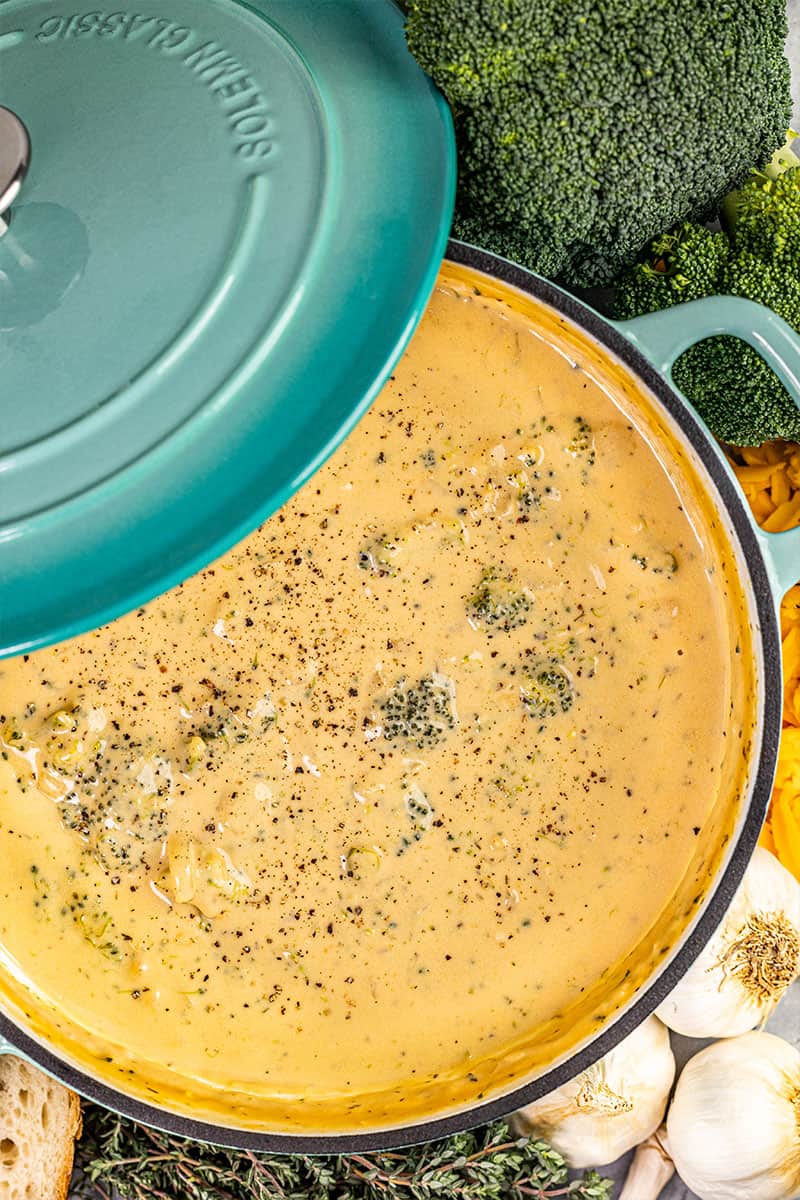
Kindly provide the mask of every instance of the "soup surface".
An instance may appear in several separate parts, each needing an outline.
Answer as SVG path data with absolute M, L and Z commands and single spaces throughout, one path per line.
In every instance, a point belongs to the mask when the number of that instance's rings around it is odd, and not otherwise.
M 488 1095 L 596 1028 L 663 954 L 659 921 L 688 919 L 675 897 L 690 872 L 702 832 L 730 812 L 733 773 L 725 745 L 736 691 L 736 639 L 723 555 L 702 504 L 670 472 L 667 439 L 621 389 L 614 399 L 586 356 L 533 329 L 530 316 L 445 276 L 397 373 L 347 443 L 287 507 L 215 565 L 147 607 L 70 643 L 0 665 L 0 945 L 4 1006 L 124 1087 L 180 1105 L 198 1101 L 237 1120 L 301 1130 L 389 1122 Z

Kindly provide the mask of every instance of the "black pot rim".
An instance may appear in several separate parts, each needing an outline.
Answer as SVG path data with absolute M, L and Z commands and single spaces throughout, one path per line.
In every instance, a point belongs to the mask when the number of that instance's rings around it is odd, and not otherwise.
M 703 949 L 727 910 L 755 848 L 769 802 L 781 730 L 782 697 L 779 675 L 772 686 L 765 683 L 760 756 L 753 782 L 748 810 L 727 862 L 689 934 L 632 1003 L 595 1038 L 546 1073 L 494 1099 L 428 1121 L 354 1134 L 300 1135 L 251 1131 L 193 1119 L 132 1098 L 61 1060 L 0 1013 L 0 1038 L 79 1094 L 123 1116 L 174 1135 L 238 1149 L 267 1153 L 336 1154 L 393 1149 L 446 1137 L 506 1116 L 567 1082 L 615 1046 L 657 1008 Z M 743 497 L 721 465 L 705 428 L 669 383 L 615 327 L 581 301 L 517 264 L 453 239 L 448 244 L 445 260 L 473 269 L 548 304 L 589 333 L 638 376 L 674 420 L 712 478 L 748 568 L 765 664 L 780 662 L 781 644 L 773 594 L 760 546 Z

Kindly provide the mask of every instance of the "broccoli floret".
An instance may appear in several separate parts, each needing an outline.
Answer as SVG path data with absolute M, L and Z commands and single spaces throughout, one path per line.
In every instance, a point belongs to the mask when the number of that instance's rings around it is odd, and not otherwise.
M 782 148 L 764 172 L 758 172 L 725 202 L 725 218 L 733 246 L 720 281 L 719 292 L 746 298 L 769 307 L 800 332 L 800 162 L 789 147 Z M 687 394 L 711 429 L 723 440 L 740 446 L 755 445 L 776 438 L 800 441 L 800 411 L 774 372 L 753 347 L 733 337 L 716 337 L 692 346 L 677 362 L 672 373 L 677 384 Z
M 407 42 L 419 62 L 440 87 L 453 106 L 459 154 L 459 183 L 454 233 L 541 272 L 579 286 L 608 282 L 658 233 L 687 218 L 706 220 L 730 189 L 740 186 L 754 166 L 762 166 L 783 140 L 790 115 L 789 66 L 783 50 L 787 32 L 785 0 L 738 0 L 735 8 L 708 0 L 637 0 L 423 0 L 409 0 Z
M 658 237 L 650 244 L 646 259 L 635 264 L 619 279 L 615 294 L 615 309 L 617 317 L 624 319 L 661 310 L 678 304 L 718 293 L 722 271 L 729 253 L 729 243 L 725 234 L 712 232 L 705 227 L 692 222 L 683 222 L 674 230 Z
M 788 145 L 779 151 L 764 171 L 757 172 L 725 205 L 726 233 L 713 234 L 696 226 L 684 227 L 652 242 L 647 261 L 630 269 L 619 279 L 615 303 L 616 316 L 628 318 L 715 293 L 742 297 L 766 305 L 800 332 L 800 164 Z M 717 336 L 693 345 L 680 356 L 673 367 L 673 379 L 720 440 L 746 447 L 777 438 L 800 441 L 800 412 L 777 376 L 753 347 L 733 336 Z M 655 278 L 655 265 L 670 239 L 677 239 L 676 261 L 686 284 L 674 282 L 678 276 Z
M 770 308 L 796 329 L 800 330 L 800 261 L 794 266 L 797 274 L 793 277 L 771 262 L 757 257 L 748 251 L 735 253 L 723 271 L 720 289 L 721 293 L 750 299 Z
M 571 677 L 564 667 L 554 661 L 531 668 L 528 678 L 521 689 L 523 707 L 530 717 L 542 722 L 569 711 L 574 703 L 574 685 Z
M 395 575 L 398 571 L 397 562 L 400 551 L 400 540 L 384 533 L 367 541 L 358 552 L 358 565 L 361 569 L 382 577 Z
M 753 446 L 778 438 L 800 442 L 800 412 L 778 378 L 757 351 L 737 338 L 722 336 L 707 339 L 691 347 L 680 356 L 673 368 L 673 377 L 676 384 L 692 403 L 699 414 L 719 439 L 737 446 Z
M 738 252 L 749 252 L 778 268 L 785 269 L 796 277 L 800 274 L 800 159 L 791 146 L 794 135 L 790 134 L 787 144 L 778 151 L 763 172 L 758 172 L 740 189 L 727 196 L 723 205 L 723 219 Z
M 596 449 L 592 427 L 588 421 L 582 416 L 575 416 L 574 421 L 574 432 L 566 448 L 567 452 L 575 458 L 582 458 L 587 466 L 593 466 L 596 460 Z
M 747 187 L 736 193 L 736 217 L 732 232 L 737 250 L 747 250 L 777 266 L 796 272 L 800 261 L 800 164 L 774 181 L 767 179 L 761 186 Z
M 526 590 L 515 587 L 513 576 L 501 575 L 495 567 L 489 567 L 482 575 L 477 589 L 466 601 L 467 614 L 470 620 L 492 631 L 508 632 L 525 624 L 534 599 Z
M 754 348 L 734 336 L 719 336 L 697 343 L 682 354 L 673 368 L 673 378 L 715 434 L 724 441 L 741 446 L 755 445 L 776 438 L 800 441 L 800 411 L 776 375 Z M 723 271 L 719 292 L 747 298 L 770 307 L 800 332 L 800 282 L 747 250 L 733 255 Z
M 421 750 L 434 747 L 440 743 L 456 723 L 455 688 L 449 677 L 436 673 L 423 678 L 414 686 L 410 686 L 404 677 L 398 680 L 391 692 L 379 703 L 383 715 L 382 728 L 383 736 L 389 741 L 402 740 Z

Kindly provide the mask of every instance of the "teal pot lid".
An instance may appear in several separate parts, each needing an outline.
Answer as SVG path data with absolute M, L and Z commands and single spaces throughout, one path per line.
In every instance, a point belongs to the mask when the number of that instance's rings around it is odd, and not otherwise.
M 5 0 L 0 6 L 0 102 L 23 122 L 0 113 L 0 205 L 11 204 L 0 220 L 0 655 L 72 637 L 144 602 L 206 564 L 255 527 L 308 479 L 367 409 L 408 341 L 433 286 L 450 224 L 455 180 L 454 140 L 448 108 L 406 50 L 400 12 L 389 0 L 139 0 L 131 7 L 71 11 L 49 0 Z

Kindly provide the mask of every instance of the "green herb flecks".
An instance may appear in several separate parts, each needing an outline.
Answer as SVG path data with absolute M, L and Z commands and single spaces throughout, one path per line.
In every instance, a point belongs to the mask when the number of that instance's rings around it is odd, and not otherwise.
M 655 574 L 670 577 L 676 574 L 679 568 L 678 558 L 672 551 L 660 550 L 647 555 L 637 552 L 631 553 L 631 560 L 643 571 L 649 571 Z
M 567 452 L 575 458 L 581 460 L 585 468 L 593 466 L 596 460 L 596 450 L 592 428 L 588 421 L 581 416 L 576 416 L 574 420 L 574 427 L 572 436 L 566 448 Z
M 434 809 L 423 789 L 415 780 L 411 780 L 406 783 L 404 794 L 404 804 L 405 812 L 411 827 L 410 832 L 401 836 L 400 843 L 396 856 L 400 857 L 430 829 L 434 820 Z

